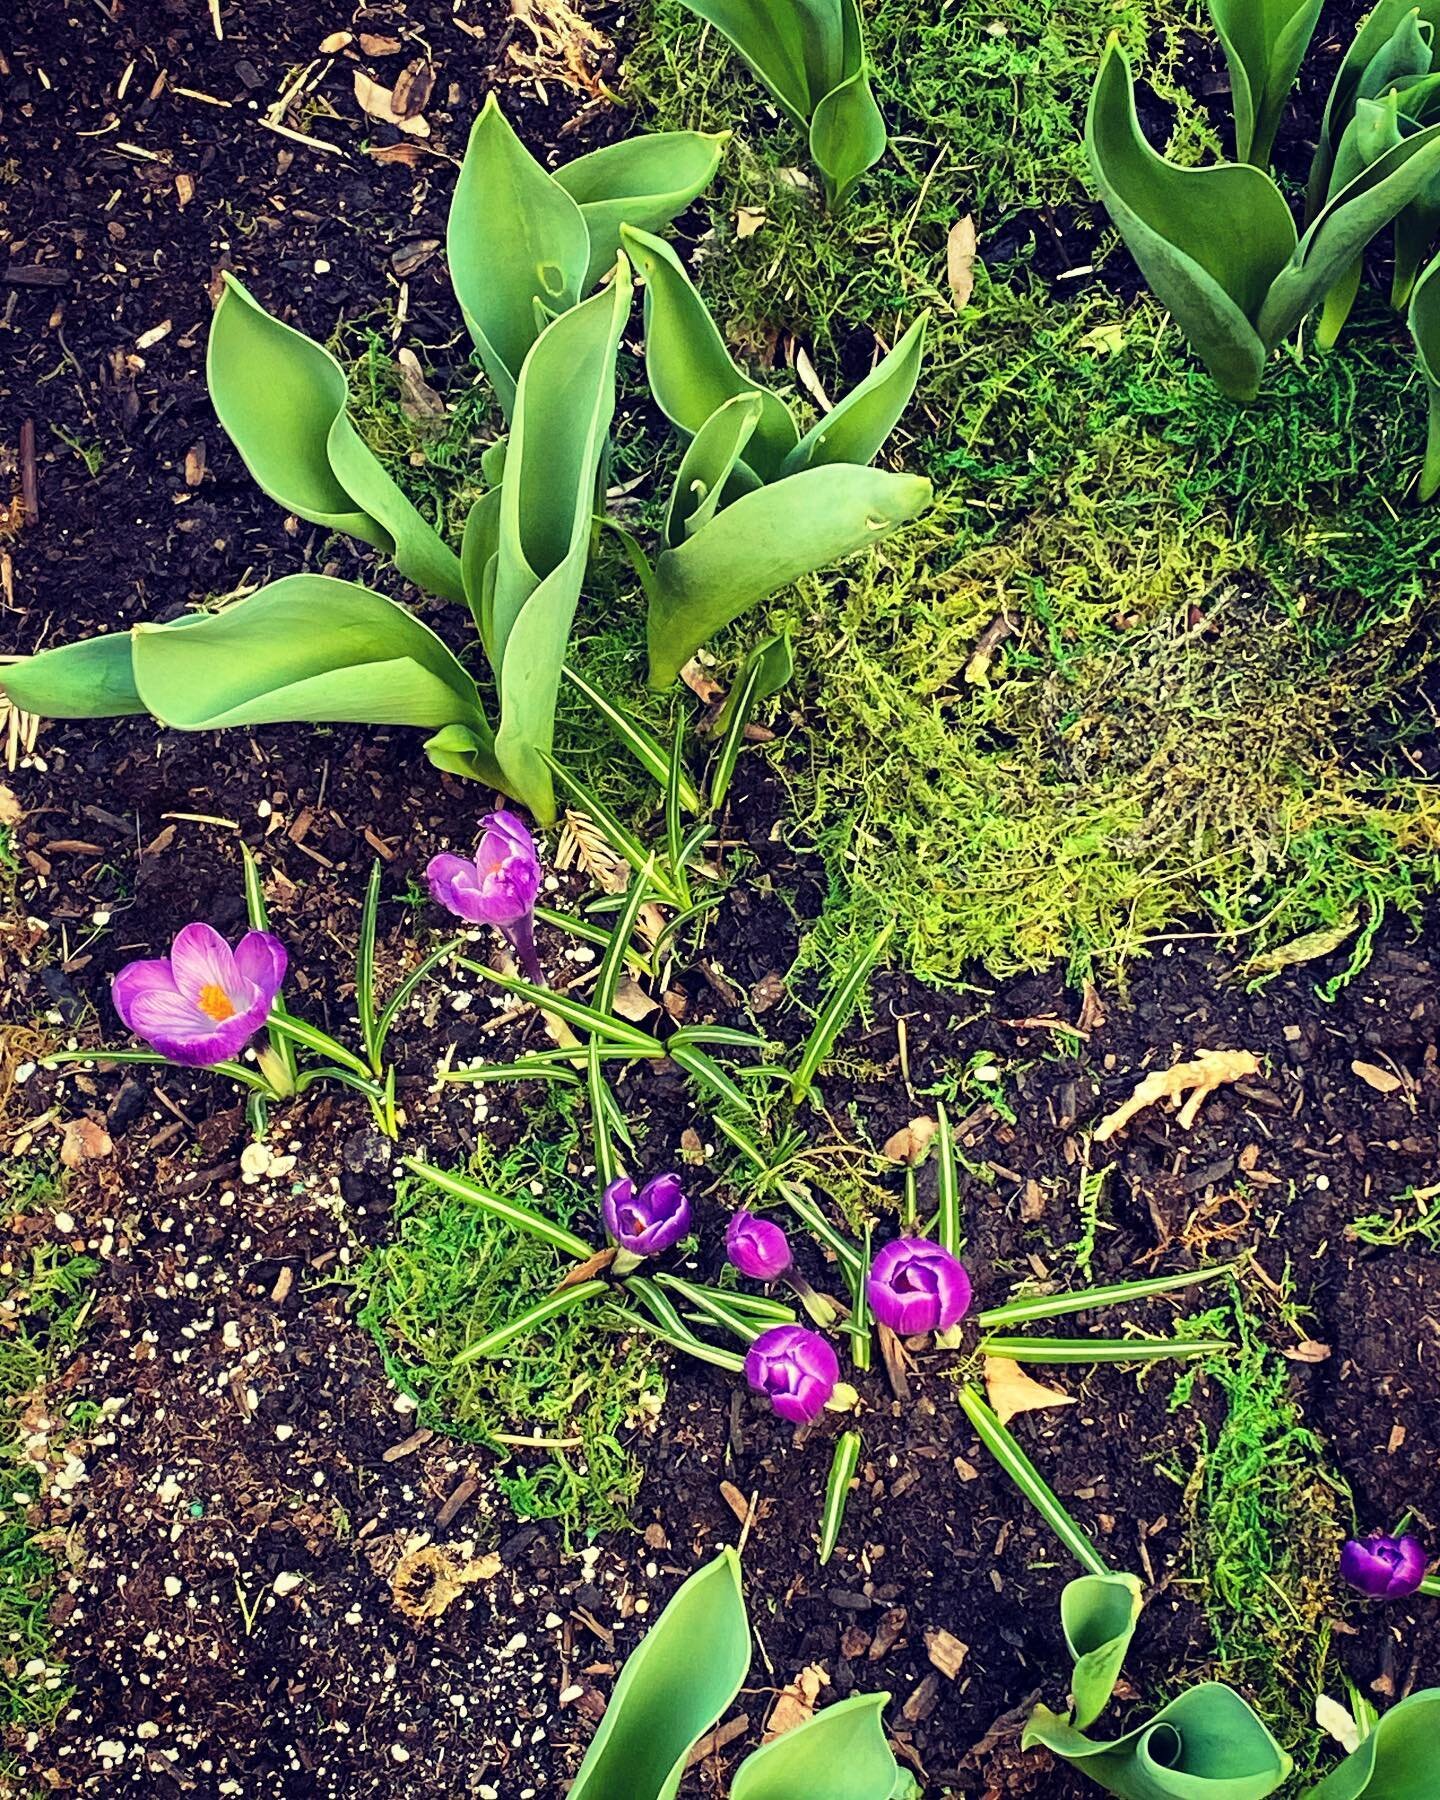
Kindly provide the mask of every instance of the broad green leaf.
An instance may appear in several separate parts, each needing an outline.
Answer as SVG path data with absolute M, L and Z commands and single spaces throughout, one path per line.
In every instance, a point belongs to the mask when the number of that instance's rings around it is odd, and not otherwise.
M 1324 0 L 1210 0 L 1209 9 L 1222 44 L 1230 73 L 1234 115 L 1236 160 L 1266 167 L 1287 98 L 1312 37 Z
M 494 486 L 474 501 L 467 517 L 462 543 L 461 564 L 465 598 L 478 634 L 493 667 L 499 664 L 493 644 L 493 609 L 500 527 L 501 489 Z
M 134 715 L 147 711 L 135 688 L 132 664 L 132 639 L 129 632 L 116 632 L 46 650 L 9 665 L 0 666 L 0 686 L 16 707 L 46 718 L 95 718 Z
M 1265 172 L 1247 164 L 1222 164 L 1204 168 L 1179 168 L 1152 150 L 1139 125 L 1130 66 L 1116 39 L 1108 44 L 1090 103 L 1086 129 L 1087 150 L 1100 196 L 1156 297 L 1165 305 L 1223 392 L 1247 400 L 1258 391 L 1267 349 L 1255 324 L 1272 282 L 1295 250 L 1296 229 L 1283 195 Z
M 1314 220 L 1329 197 L 1336 148 L 1353 113 L 1367 69 L 1382 52 L 1412 12 L 1418 11 L 1421 20 L 1433 30 L 1440 25 L 1440 0 L 1380 0 L 1362 22 L 1337 71 L 1325 108 L 1320 134 L 1307 185 L 1306 219 Z
M 195 614 L 171 623 L 140 625 L 132 630 L 135 684 L 146 709 L 165 725 L 190 731 L 291 721 L 355 722 L 436 728 L 459 721 L 483 735 L 484 721 L 474 683 L 440 639 L 398 604 L 349 582 L 309 574 L 286 577 L 214 614 Z
M 763 403 L 758 394 L 744 393 L 725 400 L 703 424 L 688 445 L 675 478 L 666 517 L 664 535 L 666 546 L 675 549 L 707 524 L 721 505 L 760 485 L 741 460 L 760 419 Z
M 627 224 L 649 231 L 660 230 L 682 212 L 710 186 L 731 133 L 727 131 L 714 134 L 682 131 L 641 135 L 608 145 L 576 159 L 555 172 L 554 181 L 578 204 L 589 233 L 589 261 L 581 291 L 586 292 L 613 266 L 620 247 L 620 225 Z
M 838 0 L 843 36 L 842 63 L 844 76 L 816 102 L 809 124 L 810 154 L 822 176 L 828 210 L 839 212 L 859 178 L 884 156 L 888 141 L 884 119 L 871 91 L 864 49 L 863 28 L 857 0 Z
M 803 127 L 807 125 L 817 99 L 840 77 L 839 72 L 813 90 L 807 66 L 816 54 L 812 46 L 807 58 L 807 25 L 814 38 L 813 6 L 818 7 L 819 17 L 835 9 L 835 0 L 811 0 L 811 5 L 796 4 L 794 0 L 685 0 L 691 11 L 720 30 L 793 121 Z
M 1305 1800 L 1434 1800 L 1436 1790 L 1437 1748 L 1440 1744 L 1440 1687 L 1415 1692 L 1380 1717 L 1373 1731 L 1344 1762 L 1309 1790 Z
M 1287 1777 L 1292 1761 L 1241 1696 L 1220 1683 L 1202 1683 L 1188 1690 L 1144 1725 L 1111 1742 L 1096 1742 L 1041 1705 L 1032 1715 L 1021 1742 L 1025 1748 L 1039 1742 L 1120 1800 L 1265 1800 Z
M 654 567 L 655 589 L 647 612 L 651 686 L 667 687 L 695 650 L 750 607 L 775 594 L 805 574 L 830 564 L 880 540 L 920 514 L 930 503 L 931 489 L 926 478 L 847 464 L 831 464 L 808 469 L 750 493 L 721 509 L 707 526 L 681 546 L 662 552 Z
M 871 373 L 814 425 L 787 459 L 782 472 L 787 476 L 807 467 L 838 463 L 869 464 L 890 435 L 913 394 L 922 362 L 928 314 L 921 314 Z
M 725 401 L 744 393 L 760 396 L 761 413 L 748 447 L 747 461 L 762 481 L 774 479 L 800 437 L 792 417 L 779 396 L 748 378 L 734 363 L 715 324 L 674 250 L 653 235 L 624 226 L 621 230 L 622 243 L 645 281 L 645 350 L 647 378 L 658 406 L 679 429 L 693 437 Z
M 1421 19 L 1418 7 L 1412 6 L 1400 21 L 1389 39 L 1370 60 L 1361 73 L 1356 92 L 1356 107 L 1361 101 L 1377 99 L 1397 87 L 1411 83 L 1431 72 L 1433 28 Z
M 555 705 L 570 632 L 588 560 L 596 482 L 614 408 L 615 368 L 620 337 L 630 312 L 632 289 L 628 265 L 621 257 L 611 286 L 563 315 L 543 331 L 522 369 L 503 481 L 491 635 L 500 699 L 496 752 L 508 790 L 528 804 L 542 825 L 554 821 L 554 786 L 546 760 L 553 744 Z
M 421 587 L 451 599 L 463 599 L 458 560 L 408 500 L 355 431 L 346 413 L 350 393 L 342 368 L 327 349 L 266 312 L 233 275 L 225 273 L 225 288 L 212 322 L 207 349 L 207 383 L 217 415 L 257 484 L 283 507 L 310 522 L 362 539 L 392 556 L 403 574 Z
M 427 758 L 434 767 L 463 778 L 479 780 L 508 793 L 504 777 L 495 758 L 493 736 L 488 725 L 479 730 L 459 723 L 447 725 L 426 740 L 423 746 Z
M 1420 479 L 1419 492 L 1422 500 L 1429 500 L 1440 487 L 1440 257 L 1436 257 L 1423 272 L 1414 289 L 1409 307 L 1408 320 L 1428 398 L 1428 430 L 1426 456 Z M 5 671 L 5 685 L 15 695 L 14 670 Z M 63 651 L 44 653 L 57 658 Z
M 692 1747 L 734 1701 L 750 1663 L 750 1638 L 737 1554 L 729 1546 L 680 1587 L 626 1663 L 569 1796 L 569 1800 L 674 1800 Z
M 525 357 L 538 336 L 536 304 L 555 315 L 575 306 L 585 289 L 590 257 L 590 237 L 579 205 L 533 157 L 509 125 L 493 92 L 472 128 L 449 210 L 446 244 L 452 284 L 467 327 L 507 417 L 513 415 L 516 386 Z
M 730 1800 L 890 1800 L 902 1775 L 883 1730 L 882 1715 L 890 1696 L 883 1692 L 853 1696 L 823 1709 L 802 1724 L 767 1743 L 745 1760 L 736 1772 L 730 1790 Z
M 1074 1726 L 1083 1731 L 1103 1712 L 1117 1681 L 1141 1611 L 1143 1593 L 1138 1578 L 1125 1572 L 1111 1575 L 1085 1575 L 1068 1583 L 1061 1596 L 1061 1619 L 1067 1645 L 1075 1665 L 1070 1683 Z
M 1328 203 L 1306 231 L 1284 269 L 1275 277 L 1256 324 L 1261 339 L 1271 348 L 1284 339 L 1339 278 L 1372 239 L 1440 173 L 1440 124 L 1435 124 L 1387 150 Z

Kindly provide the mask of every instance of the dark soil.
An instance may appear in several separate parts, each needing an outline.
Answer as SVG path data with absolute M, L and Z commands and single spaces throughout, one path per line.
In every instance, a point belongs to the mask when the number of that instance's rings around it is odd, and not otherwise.
M 716 1371 L 676 1366 L 667 1410 L 647 1440 L 637 1533 L 567 1555 L 558 1526 L 516 1525 L 496 1496 L 488 1453 L 416 1429 L 335 1278 L 388 1229 L 392 1153 L 354 1097 L 309 1097 L 277 1118 L 269 1169 L 240 1162 L 250 1134 L 224 1083 L 179 1072 L 30 1073 L 40 1025 L 110 1038 L 107 977 L 196 915 L 240 926 L 236 836 L 256 850 L 292 961 L 291 1004 L 343 1031 L 360 894 L 373 856 L 386 860 L 382 965 L 410 966 L 434 922 L 397 899 L 438 846 L 468 844 L 488 795 L 433 774 L 404 735 L 344 728 L 191 739 L 141 721 L 50 727 L 10 780 L 22 807 L 20 903 L 5 929 L 7 1145 L 15 1156 L 53 1148 L 58 1127 L 84 1114 L 107 1125 L 115 1152 L 75 1173 L 63 1213 L 17 1213 L 6 1232 L 12 1257 L 57 1234 L 101 1258 L 99 1301 L 65 1390 L 104 1409 L 73 1470 L 32 1506 L 65 1571 L 54 1627 L 76 1696 L 51 1732 L 14 1746 L 24 1776 L 57 1793 L 368 1798 L 555 1795 L 574 1767 L 621 1661 L 681 1577 L 740 1530 L 720 1483 L 756 1500 L 744 1561 L 759 1642 L 742 1734 L 694 1777 L 700 1793 L 761 1730 L 776 1691 L 817 1665 L 831 1695 L 884 1685 L 899 1746 L 941 1789 L 1070 1800 L 1079 1784 L 1005 1738 L 977 1760 L 969 1749 L 1030 1695 L 1064 1689 L 1055 1600 L 1071 1570 L 980 1451 L 953 1400 L 944 1358 L 921 1359 L 904 1408 L 875 1373 L 864 1382 L 866 1453 L 836 1559 L 822 1571 L 810 1551 L 834 1424 L 794 1435 Z M 437 247 L 465 129 L 495 81 L 532 146 L 574 151 L 624 126 L 592 93 L 524 75 L 533 44 L 503 5 L 420 0 L 326 18 L 258 0 L 221 0 L 222 41 L 195 4 L 26 4 L 0 26 L 5 446 L 32 420 L 39 450 L 39 518 L 2 544 L 7 649 L 28 650 L 310 566 L 390 580 L 355 549 L 287 521 L 251 484 L 209 411 L 202 354 L 217 270 L 233 266 L 261 300 L 323 339 L 339 317 L 368 318 L 406 296 L 406 334 L 454 394 L 466 365 Z M 1440 1421 L 1432 1402 L 1440 1279 L 1433 1256 L 1367 1250 L 1346 1239 L 1348 1222 L 1435 1176 L 1439 1111 L 1437 944 L 1388 932 L 1361 979 L 1324 1004 L 1305 968 L 1253 996 L 1197 943 L 1177 943 L 1139 969 L 1076 1057 L 1039 1019 L 1077 1016 L 1058 974 L 942 997 L 885 976 L 822 1089 L 831 1121 L 878 1144 L 928 1105 L 924 1091 L 981 1049 L 1012 1065 L 1013 1125 L 982 1100 L 962 1131 L 966 1156 L 991 1176 L 967 1185 L 968 1258 L 990 1303 L 1025 1275 L 1070 1279 L 1079 1139 L 1143 1072 L 1205 1046 L 1254 1049 L 1265 1073 L 1212 1099 L 1188 1136 L 1157 1110 L 1117 1141 L 1094 1277 L 1179 1269 L 1253 1246 L 1273 1282 L 1291 1265 L 1327 1361 L 1295 1364 L 1294 1383 L 1373 1528 L 1411 1510 L 1440 1529 Z M 1158 1465 L 1194 1462 L 1194 1415 L 1169 1412 L 1169 1383 L 1115 1371 L 1059 1378 L 1082 1403 L 1020 1419 L 1016 1433 L 1118 1566 L 1142 1569 L 1155 1589 L 1132 1665 L 1152 1695 L 1208 1661 L 1179 1490 Z M 697 1013 L 746 1023 L 740 994 L 793 961 L 800 919 L 819 912 L 821 878 L 772 839 L 779 785 L 742 764 L 730 826 L 754 864 L 715 921 L 704 964 L 675 978 Z M 464 1058 L 516 1047 L 483 1001 L 464 1012 L 437 1004 L 407 1021 L 399 1051 L 409 1147 L 454 1166 L 474 1135 L 470 1107 L 435 1098 L 429 1075 L 447 1044 Z M 1425 1602 L 1347 1616 L 1343 1658 L 1356 1681 L 1392 1694 L 1440 1677 L 1440 1613 Z M 364 120 L 351 95 L 356 66 L 387 84 L 418 58 L 437 72 L 417 157 L 376 161 L 402 134 Z M 257 123 L 330 30 L 400 38 L 394 55 L 336 54 L 300 127 L 343 152 L 319 152 Z M 395 1570 L 423 1533 L 463 1564 L 498 1549 L 500 1566 L 429 1623 Z M 700 1122 L 685 1089 L 653 1072 L 623 1094 L 661 1158 Z M 970 1647 L 953 1682 L 930 1666 L 924 1633 L 941 1627 Z M 498 1094 L 485 1130 L 502 1141 L 523 1124 L 523 1096 Z M 701 1242 L 716 1245 L 729 1195 L 700 1195 Z M 1351 1072 L 1356 1059 L 1394 1071 L 1400 1086 L 1383 1095 Z M 794 1040 L 805 1016 L 777 1005 L 765 1029 Z M 55 431 L 98 449 L 93 476 Z M 1223 1401 L 1202 1387 L 1197 1405 L 1213 1428 Z M 1296 1339 L 1275 1309 L 1266 1326 L 1284 1349 Z

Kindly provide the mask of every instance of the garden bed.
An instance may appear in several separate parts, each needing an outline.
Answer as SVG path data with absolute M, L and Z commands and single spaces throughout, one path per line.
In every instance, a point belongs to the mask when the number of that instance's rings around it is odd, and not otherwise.
M 797 1118 L 809 1180 L 845 1221 L 887 1218 L 904 1170 L 884 1146 L 940 1099 L 962 1151 L 965 1257 L 981 1301 L 997 1305 L 1023 1280 L 1065 1287 L 1254 1254 L 1238 1287 L 1154 1300 L 1123 1315 L 1162 1336 L 1202 1313 L 1235 1349 L 1177 1374 L 1169 1365 L 1058 1372 L 1076 1404 L 1021 1415 L 1015 1434 L 1114 1566 L 1143 1574 L 1150 1595 L 1120 1696 L 1153 1706 L 1208 1672 L 1259 1704 L 1303 1772 L 1329 1766 L 1310 1720 L 1344 1673 L 1382 1706 L 1440 1677 L 1440 1612 L 1428 1597 L 1363 1610 L 1339 1587 L 1333 1556 L 1354 1524 L 1440 1540 L 1439 1226 L 1421 1224 L 1440 1153 L 1429 630 L 1419 567 L 1436 538 L 1411 495 L 1390 538 L 1367 536 L 1380 479 L 1419 452 L 1414 397 L 1396 406 L 1383 323 L 1293 433 L 1276 400 L 1260 403 L 1253 442 L 1178 372 L 1174 345 L 1112 381 L 1101 350 L 1075 348 L 1081 326 L 1158 333 L 1117 254 L 1091 275 L 1102 237 L 1075 180 L 1082 96 L 1103 39 L 1102 8 L 1052 23 L 1010 3 L 956 45 L 955 117 L 968 116 L 960 49 L 1028 57 L 1010 116 L 974 99 L 977 156 L 925 139 L 943 109 L 922 95 L 886 192 L 909 237 L 797 246 L 812 206 L 773 185 L 753 195 L 776 260 L 733 244 L 734 206 L 776 139 L 756 101 L 709 236 L 707 202 L 681 223 L 721 325 L 789 385 L 805 346 L 832 393 L 870 366 L 859 316 L 943 301 L 945 207 L 975 205 L 983 266 L 975 306 L 988 323 L 941 334 L 900 453 L 943 484 L 939 521 L 805 588 L 786 616 L 798 625 L 800 676 L 744 751 L 714 853 L 721 904 L 652 997 L 686 1022 L 758 1027 L 793 1057 L 838 969 L 892 894 L 903 929 Z M 287 998 L 342 1035 L 353 1010 L 354 947 L 374 861 L 382 864 L 377 964 L 383 988 L 441 941 L 424 866 L 439 849 L 469 850 L 488 796 L 425 765 L 412 733 L 347 727 L 161 732 L 147 719 L 47 725 L 7 777 L 4 1118 L 10 1160 L 0 1392 L 16 1405 L 0 1548 L 18 1571 L 0 1664 L 17 1793 L 369 1797 L 559 1795 L 628 1654 L 684 1575 L 739 1538 L 759 1649 L 745 1691 L 685 1792 L 720 1792 L 735 1760 L 760 1741 L 777 1696 L 879 1689 L 899 1756 L 937 1792 L 1075 1800 L 1091 1790 L 1018 1727 L 1033 1699 L 1063 1699 L 1067 1664 L 1056 1604 L 1076 1571 L 980 1448 L 943 1356 L 920 1354 L 903 1405 L 880 1366 L 860 1377 L 864 1447 L 838 1548 L 824 1568 L 813 1542 L 839 1419 L 795 1432 L 737 1378 L 568 1323 L 495 1375 L 456 1370 L 455 1354 L 555 1268 L 400 1168 L 403 1153 L 601 1229 L 584 1111 L 535 1085 L 438 1085 L 441 1064 L 500 1062 L 548 1041 L 535 1012 L 509 1007 L 479 978 L 451 969 L 396 1029 L 401 1144 L 357 1095 L 317 1088 L 275 1117 L 258 1153 L 240 1096 L 218 1077 L 175 1069 L 38 1068 L 58 1043 L 119 1043 L 107 979 L 202 915 L 232 938 L 246 923 L 239 844 L 254 853 L 289 956 Z M 26 651 L 215 601 L 303 567 L 401 593 L 398 575 L 351 541 L 283 514 L 252 484 L 210 405 L 203 369 L 220 269 L 346 363 L 363 431 L 420 501 L 455 529 L 497 425 L 470 367 L 444 266 L 445 211 L 471 119 L 496 88 L 528 147 L 564 158 L 659 121 L 667 60 L 696 53 L 673 7 L 534 10 L 416 0 L 323 18 L 253 1 L 22 6 L 0 32 L 5 450 L 34 426 L 38 516 L 1 540 L 5 647 Z M 679 1166 L 692 1186 L 700 1248 L 689 1271 L 716 1278 L 737 1191 L 702 1098 L 667 1064 L 615 1083 L 648 1168 Z M 1138 1079 L 1200 1049 L 1250 1049 L 1260 1071 L 1213 1096 L 1188 1132 L 1147 1111 L 1106 1146 L 1089 1142 Z M 608 553 L 578 666 L 641 705 L 638 605 Z M 1075 387 L 1047 409 L 1027 467 L 1020 408 L 984 360 L 1035 324 Z M 609 740 L 578 700 L 565 703 L 560 740 L 626 814 L 660 832 L 661 795 L 610 766 Z M 1029 594 L 1004 703 L 972 705 L 957 671 L 1015 594 Z M 408 66 L 432 85 L 425 138 L 377 124 L 356 106 L 357 69 L 388 85 Z M 1130 6 L 1124 20 L 1193 87 L 1215 70 L 1187 14 Z M 598 859 L 582 832 L 551 833 L 552 905 L 594 899 Z M 622 479 L 669 455 L 637 393 L 622 396 Z M 1258 981 L 1250 957 L 1354 916 L 1331 950 Z M 923 6 L 887 0 L 873 24 L 881 48 L 950 27 Z M 747 88 L 712 48 L 693 103 L 709 126 Z M 938 836 L 975 832 L 974 892 Z M 579 976 L 576 946 L 542 931 L 547 968 Z M 1116 594 L 1134 592 L 1135 640 L 1114 655 Z M 925 596 L 913 642 L 893 622 L 908 592 Z M 714 675 L 728 683 L 748 641 L 724 640 Z M 462 1584 L 446 1605 L 424 1539 Z M 1114 469 L 1116 433 L 1137 441 L 1133 475 Z M 816 1287 L 835 1286 L 816 1246 L 800 1252 Z M 395 376 L 391 354 L 412 349 L 424 380 Z M 1096 523 L 1096 491 L 1113 493 L 1119 524 Z M 896 784 L 914 784 L 914 818 L 896 818 Z

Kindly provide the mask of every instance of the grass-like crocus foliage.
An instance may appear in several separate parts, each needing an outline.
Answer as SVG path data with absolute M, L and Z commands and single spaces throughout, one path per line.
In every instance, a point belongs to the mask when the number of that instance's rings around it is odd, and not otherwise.
M 1267 167 L 1285 103 L 1315 30 L 1324 0 L 1210 0 L 1209 9 L 1224 50 L 1231 81 L 1236 161 Z
M 226 273 L 224 290 L 213 319 L 207 349 L 207 381 L 216 413 L 257 484 L 286 510 L 327 529 L 357 537 L 392 555 L 402 574 L 421 587 L 455 600 L 462 598 L 459 561 L 401 491 L 357 433 L 347 415 L 349 395 L 346 377 L 330 351 L 265 311 L 234 276 Z
M 1139 1578 L 1125 1572 L 1111 1575 L 1086 1575 L 1069 1582 L 1061 1595 L 1062 1626 L 1074 1665 L 1071 1682 L 1072 1724 L 1083 1731 L 1104 1711 L 1116 1684 L 1140 1614 L 1142 1599 Z
M 654 397 L 666 416 L 690 440 L 672 491 L 661 550 L 652 564 L 629 544 L 647 591 L 650 682 L 666 687 L 697 648 L 733 619 L 798 578 L 878 541 L 919 514 L 930 503 L 930 484 L 921 477 L 869 467 L 912 396 L 923 354 L 926 318 L 917 319 L 870 375 L 803 436 L 781 397 L 750 379 L 734 363 L 715 324 L 674 251 L 649 233 L 624 227 L 621 240 L 645 280 L 645 348 L 647 375 Z
M 684 1582 L 625 1665 L 570 1793 L 570 1800 L 675 1800 L 693 1746 L 733 1703 L 750 1665 L 751 1643 L 737 1554 L 730 1547 Z M 888 1694 L 861 1695 L 824 1710 L 803 1725 L 769 1743 L 745 1761 L 732 1779 L 731 1800 L 898 1800 L 913 1790 L 887 1745 L 880 1719 Z
M 1304 1796 L 1306 1800 L 1433 1800 L 1437 1786 L 1437 1770 L 1440 1766 L 1440 1689 L 1432 1688 L 1411 1695 L 1382 1716 L 1360 1746 Z
M 513 418 L 521 366 L 547 320 L 573 308 L 615 263 L 622 223 L 654 230 L 668 223 L 710 186 L 729 134 L 678 132 L 643 135 L 604 147 L 549 173 L 528 151 L 505 118 L 493 93 L 473 126 L 452 199 L 447 228 L 447 253 L 452 283 L 469 333 L 507 418 Z
M 1352 268 L 1368 243 L 1440 174 L 1440 123 L 1391 140 L 1385 101 L 1356 100 L 1356 124 L 1373 152 L 1328 196 L 1301 236 L 1279 187 L 1264 170 L 1238 162 L 1191 168 L 1172 164 L 1149 145 L 1139 124 L 1130 65 L 1114 38 L 1106 49 L 1087 117 L 1086 145 L 1096 185 L 1107 210 L 1145 277 L 1223 391 L 1241 400 L 1255 397 L 1269 354 Z
M 723 33 L 790 119 L 808 134 L 811 157 L 821 175 L 828 208 L 838 210 L 861 175 L 883 157 L 887 143 L 885 122 L 871 91 L 859 0 L 684 0 L 691 10 Z

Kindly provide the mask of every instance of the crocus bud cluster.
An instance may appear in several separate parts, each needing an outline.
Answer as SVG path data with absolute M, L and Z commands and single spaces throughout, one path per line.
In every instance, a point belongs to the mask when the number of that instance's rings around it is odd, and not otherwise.
M 1405 1598 L 1417 1591 L 1426 1575 L 1427 1559 L 1424 1549 L 1414 1537 L 1407 1535 L 1393 1537 L 1377 1534 L 1363 1540 L 1349 1539 L 1343 1547 L 1340 1560 L 1340 1575 L 1353 1588 L 1370 1598 L 1389 1599 Z
M 464 921 L 498 928 L 509 940 L 527 980 L 543 985 L 544 977 L 534 943 L 534 909 L 541 885 L 541 869 L 534 841 L 521 818 L 505 809 L 497 809 L 486 818 L 473 859 L 447 853 L 433 857 L 426 869 L 432 899 Z

